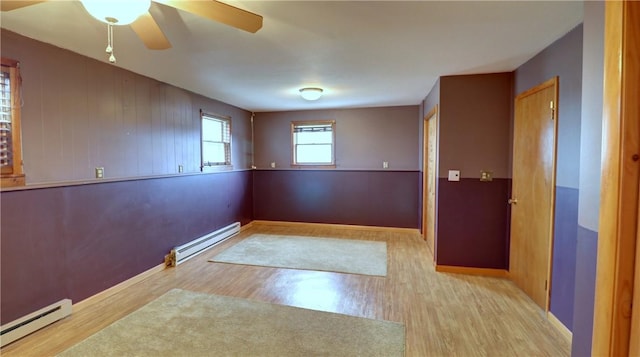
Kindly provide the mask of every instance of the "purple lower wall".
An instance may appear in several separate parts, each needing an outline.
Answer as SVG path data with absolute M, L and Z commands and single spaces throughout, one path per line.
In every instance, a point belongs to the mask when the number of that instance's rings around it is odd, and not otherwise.
M 0 298 L 3 324 L 64 298 L 70 298 L 75 303 L 117 284 L 161 263 L 171 248 L 236 221 L 246 224 L 252 220 L 253 173 L 249 170 L 225 173 L 127 181 L 16 191 L 3 192 L 0 197 L 2 212 L 0 227 L 2 232 L 1 249 L 1 275 Z
M 550 310 L 569 330 L 573 330 L 573 313 L 576 265 L 576 246 L 578 226 L 578 199 L 579 193 L 578 189 L 557 186 L 556 191 L 555 218 L 553 252 L 552 271 L 550 306 Z
M 254 219 L 261 220 L 323 223 L 378 226 L 412 228 L 419 228 L 419 188 L 421 180 L 419 171 L 354 171 L 332 170 L 255 170 L 254 175 Z
M 595 289 L 598 233 L 578 225 L 577 236 L 576 254 L 575 291 L 575 296 L 573 316 L 573 328 L 572 351 L 571 356 L 576 357 L 591 356 L 593 321 Z
M 437 264 L 446 265 L 485 268 L 508 269 L 508 240 L 506 227 L 508 227 L 508 202 L 511 179 L 494 179 L 489 182 L 482 182 L 477 179 L 462 178 L 459 182 L 451 182 L 444 178 L 440 178 L 438 184 L 438 228 L 437 243 L 438 249 Z

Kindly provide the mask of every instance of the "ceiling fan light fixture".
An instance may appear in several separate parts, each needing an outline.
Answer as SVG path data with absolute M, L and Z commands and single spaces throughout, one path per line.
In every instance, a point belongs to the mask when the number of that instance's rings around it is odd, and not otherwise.
M 322 96 L 323 92 L 323 88 L 311 87 L 307 87 L 299 90 L 300 94 L 302 98 L 309 101 L 313 101 L 318 99 Z
M 89 14 L 100 21 L 114 25 L 126 25 L 130 24 L 136 20 L 142 15 L 146 13 L 150 9 L 151 0 L 81 0 L 81 3 Z

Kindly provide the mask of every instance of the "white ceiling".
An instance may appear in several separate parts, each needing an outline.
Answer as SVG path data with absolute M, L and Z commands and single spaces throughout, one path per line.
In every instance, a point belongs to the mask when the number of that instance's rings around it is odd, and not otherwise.
M 174 47 L 163 51 L 147 50 L 128 26 L 114 28 L 116 66 L 252 111 L 265 111 L 405 105 L 417 105 L 426 96 L 439 76 L 446 75 L 511 71 L 580 23 L 583 17 L 583 3 L 579 1 L 407 1 L 228 1 L 230 4 L 264 16 L 264 26 L 255 35 L 154 3 L 150 11 Z M 3 28 L 106 62 L 106 25 L 92 18 L 78 1 L 50 1 L 2 14 L 0 20 Z M 306 86 L 318 86 L 325 89 L 325 95 L 319 101 L 307 102 L 298 97 L 298 89 Z

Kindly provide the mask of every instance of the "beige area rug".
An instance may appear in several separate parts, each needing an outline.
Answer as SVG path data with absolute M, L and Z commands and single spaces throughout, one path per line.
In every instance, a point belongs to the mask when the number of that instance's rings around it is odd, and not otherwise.
M 387 249 L 386 242 L 341 239 L 259 234 L 254 234 L 210 259 L 209 261 L 216 262 L 297 269 L 326 271 L 379 276 L 387 276 Z
M 253 301 L 244 299 L 206 294 L 174 289 L 60 354 L 59 357 L 88 356 L 396 356 L 403 356 L 405 347 L 405 325 L 393 322 L 369 319 Z

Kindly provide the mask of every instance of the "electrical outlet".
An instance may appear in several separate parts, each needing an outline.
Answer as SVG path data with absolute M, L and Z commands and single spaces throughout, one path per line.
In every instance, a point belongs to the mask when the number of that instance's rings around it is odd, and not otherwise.
M 271 168 L 276 168 L 276 162 L 271 162 L 270 165 Z
M 178 171 L 179 173 L 183 173 L 183 165 L 178 165 Z
M 383 167 L 384 169 L 388 169 L 389 165 L 388 161 L 383 161 Z
M 96 167 L 95 170 L 95 177 L 100 179 L 103 178 L 104 178 L 104 167 Z
M 492 171 L 488 171 L 482 170 L 480 172 L 480 181 L 485 182 L 493 181 L 492 180 Z

